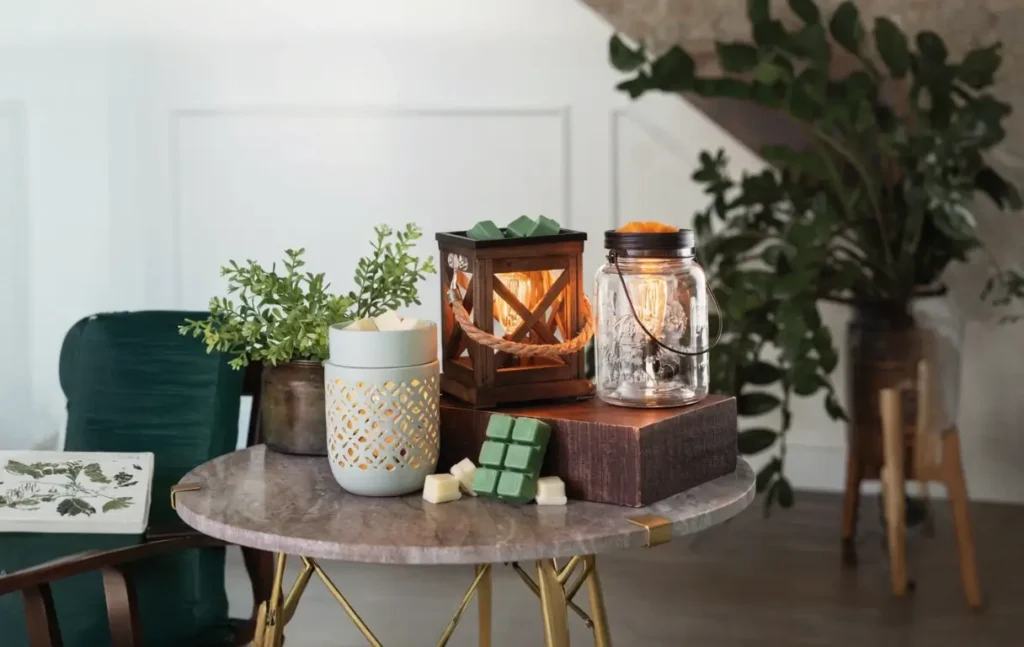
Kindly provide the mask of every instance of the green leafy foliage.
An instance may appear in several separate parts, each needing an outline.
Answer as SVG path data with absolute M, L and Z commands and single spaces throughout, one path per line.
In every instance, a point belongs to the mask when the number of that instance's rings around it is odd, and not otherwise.
M 725 97 L 755 103 L 785 116 L 804 134 L 806 146 L 768 145 L 759 152 L 771 168 L 735 176 L 723 151 L 701 151 L 692 179 L 703 188 L 708 205 L 693 218 L 702 261 L 719 304 L 723 337 L 711 354 L 712 389 L 736 396 L 739 416 L 766 416 L 739 438 L 743 453 L 776 452 L 756 480 L 767 504 L 793 505 L 792 485 L 785 478 L 786 437 L 792 422 L 792 398 L 820 398 L 831 420 L 848 420 L 830 377 L 839 362 L 834 340 L 819 311 L 821 301 L 873 306 L 904 315 L 916 293 L 936 285 L 951 262 L 962 261 L 981 245 L 970 209 L 976 195 L 985 195 L 1002 210 L 1018 210 L 1024 203 L 1016 188 L 985 161 L 985 155 L 1003 140 L 1010 106 L 989 93 L 1003 60 L 999 43 L 973 49 L 957 61 L 938 34 L 927 30 L 909 37 L 892 20 L 878 18 L 868 36 L 855 2 L 845 1 L 826 17 L 813 0 L 788 0 L 800 23 L 793 28 L 772 16 L 770 0 L 747 0 L 752 42 L 717 43 L 716 49 L 723 75 L 702 75 L 695 70 L 692 57 L 681 46 L 633 67 L 634 75 L 618 85 L 635 98 L 652 91 L 689 91 L 707 98 Z M 1024 272 L 997 267 L 982 296 L 1000 307 L 1024 298 Z M 841 76 L 831 74 L 832 46 L 851 52 L 858 66 Z M 899 106 L 886 102 L 900 88 Z
M 132 503 L 132 497 L 117 497 L 103 504 L 102 511 L 105 513 L 116 510 L 128 508 Z
M 107 484 L 111 480 L 104 475 L 100 466 L 98 463 L 90 463 L 84 467 L 84 474 L 88 479 L 94 483 Z
M 57 508 L 58 513 L 62 516 L 76 516 L 80 514 L 84 514 L 88 517 L 96 513 L 95 508 L 85 500 L 78 498 L 67 498 L 60 502 Z
M 416 286 L 429 273 L 436 271 L 431 257 L 423 261 L 412 255 L 412 249 L 423 234 L 418 226 L 409 223 L 404 230 L 395 231 L 384 225 L 375 228 L 375 239 L 371 242 L 372 254 L 357 261 L 354 282 L 358 289 L 345 294 L 332 294 L 323 274 L 304 271 L 303 249 L 287 250 L 282 272 L 278 272 L 276 263 L 268 270 L 251 259 L 242 264 L 232 261 L 221 269 L 221 275 L 227 277 L 229 298 L 213 297 L 209 304 L 210 316 L 204 320 L 187 320 L 179 329 L 180 333 L 202 339 L 208 352 L 219 351 L 235 355 L 230 364 L 237 369 L 256 361 L 272 364 L 296 360 L 324 361 L 328 354 L 328 331 L 331 324 L 380 315 L 387 310 L 420 303 Z

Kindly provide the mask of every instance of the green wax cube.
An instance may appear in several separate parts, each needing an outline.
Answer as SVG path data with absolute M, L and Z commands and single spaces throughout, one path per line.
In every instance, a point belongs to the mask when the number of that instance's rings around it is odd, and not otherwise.
M 558 222 L 546 217 L 542 215 L 538 219 L 538 223 L 537 227 L 532 234 L 532 236 L 547 236 L 560 234 L 561 228 Z
M 533 499 L 536 495 L 536 477 L 511 471 L 503 471 L 500 476 L 497 488 L 497 496 L 503 500 L 519 503 L 526 503 Z
M 503 239 L 504 235 L 500 229 L 490 220 L 477 222 L 471 229 L 468 230 L 466 236 L 474 240 L 494 240 Z
M 503 465 L 508 469 L 531 474 L 539 474 L 542 455 L 536 447 L 528 445 L 509 445 Z
M 483 444 L 480 451 L 479 460 L 480 465 L 498 468 L 502 467 L 508 445 L 500 442 L 486 440 Z
M 517 418 L 512 432 L 512 440 L 517 443 L 533 445 L 539 448 L 545 446 L 548 441 L 550 434 L 550 429 L 549 425 L 539 420 L 530 418 Z
M 475 493 L 485 496 L 496 496 L 496 492 L 499 479 L 500 472 L 490 468 L 481 466 L 476 469 L 472 486 Z
M 538 226 L 538 222 L 524 215 L 518 218 L 508 225 L 506 229 L 508 237 L 528 237 L 533 235 Z
M 512 432 L 515 421 L 512 417 L 501 414 L 494 414 L 489 417 L 486 433 L 488 439 L 508 441 L 511 437 Z

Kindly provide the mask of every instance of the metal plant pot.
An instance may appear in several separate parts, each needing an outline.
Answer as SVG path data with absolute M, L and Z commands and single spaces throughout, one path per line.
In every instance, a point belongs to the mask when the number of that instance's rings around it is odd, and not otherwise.
M 324 366 L 318 361 L 297 360 L 273 366 L 265 365 L 262 375 L 261 425 L 265 443 L 272 450 L 284 453 L 302 455 L 327 456 L 327 448 L 325 436 L 326 420 L 324 398 Z

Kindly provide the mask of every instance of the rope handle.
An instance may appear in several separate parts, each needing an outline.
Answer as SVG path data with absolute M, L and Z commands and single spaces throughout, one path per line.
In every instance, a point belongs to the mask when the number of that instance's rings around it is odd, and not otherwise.
M 507 340 L 481 330 L 474 325 L 456 290 L 450 289 L 448 295 L 453 314 L 466 336 L 477 343 L 508 354 L 521 357 L 545 357 L 557 360 L 560 356 L 574 354 L 583 350 L 594 334 L 592 315 L 589 301 L 584 295 L 581 309 L 585 319 L 584 327 L 575 338 L 556 344 L 529 344 Z

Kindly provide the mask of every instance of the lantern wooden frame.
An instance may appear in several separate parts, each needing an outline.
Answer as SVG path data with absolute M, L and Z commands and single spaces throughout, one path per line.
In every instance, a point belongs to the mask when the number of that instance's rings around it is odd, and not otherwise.
M 459 299 L 470 314 L 473 326 L 490 335 L 501 335 L 496 330 L 495 299 L 501 299 L 518 314 L 520 323 L 514 331 L 506 331 L 504 339 L 529 344 L 555 344 L 576 338 L 585 328 L 589 311 L 584 301 L 582 252 L 587 233 L 563 229 L 560 235 L 480 241 L 468 238 L 464 232 L 437 233 L 440 253 L 442 317 L 442 391 L 476 407 L 484 407 L 540 400 L 593 397 L 595 387 L 586 377 L 583 352 L 552 358 L 516 358 L 470 339 L 456 319 L 451 298 Z M 535 280 L 542 276 L 543 289 L 535 292 L 535 303 L 521 303 L 499 276 L 510 273 L 523 273 Z

